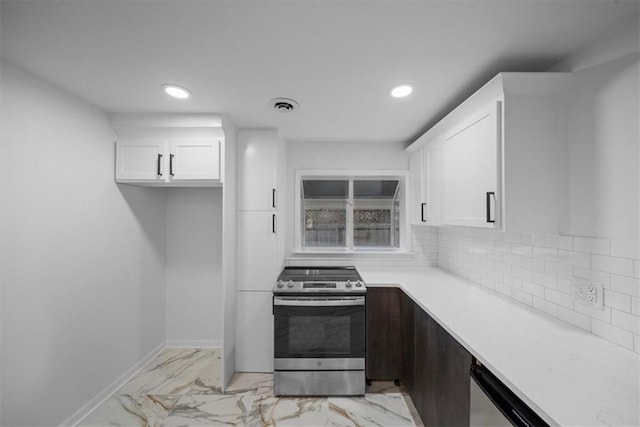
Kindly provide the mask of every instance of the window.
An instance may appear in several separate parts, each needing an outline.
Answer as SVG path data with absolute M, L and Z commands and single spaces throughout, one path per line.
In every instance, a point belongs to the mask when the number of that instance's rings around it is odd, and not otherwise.
M 297 233 L 298 248 L 303 251 L 327 251 L 398 250 L 404 246 L 404 204 L 403 200 L 405 177 L 401 174 L 378 175 L 372 176 L 361 175 L 353 176 L 304 173 L 299 172 L 297 178 L 300 196 L 296 208 L 299 219 L 300 229 Z

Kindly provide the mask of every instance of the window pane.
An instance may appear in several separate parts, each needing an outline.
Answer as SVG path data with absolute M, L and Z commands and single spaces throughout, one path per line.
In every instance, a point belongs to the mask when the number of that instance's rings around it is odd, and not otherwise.
M 346 209 L 330 209 L 323 208 L 319 209 L 305 209 L 305 228 L 304 237 L 306 246 L 319 247 L 333 247 L 346 245 Z
M 343 199 L 348 197 L 348 181 L 342 180 L 303 180 L 303 196 L 305 199 L 312 198 L 339 198 Z
M 379 180 L 363 180 L 354 182 L 354 220 L 353 241 L 355 247 L 399 247 L 399 214 L 398 209 L 400 205 L 397 196 L 398 180 L 383 181 Z
M 354 246 L 369 246 L 386 247 L 391 246 L 391 226 L 390 217 L 391 211 L 388 209 L 354 209 Z
M 398 180 L 389 180 L 385 181 L 377 180 L 363 180 L 359 181 L 354 181 L 354 198 L 377 198 L 392 199 L 395 195 L 398 184 Z
M 348 180 L 303 180 L 302 192 L 303 190 L 304 246 L 310 247 L 346 247 L 346 219 L 348 191 Z

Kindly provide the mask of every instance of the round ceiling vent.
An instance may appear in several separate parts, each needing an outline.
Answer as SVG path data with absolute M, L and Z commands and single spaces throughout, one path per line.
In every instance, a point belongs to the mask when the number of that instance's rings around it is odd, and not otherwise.
M 299 104 L 295 100 L 287 98 L 275 98 L 270 101 L 271 106 L 277 111 L 282 113 L 286 113 L 294 111 L 299 108 Z

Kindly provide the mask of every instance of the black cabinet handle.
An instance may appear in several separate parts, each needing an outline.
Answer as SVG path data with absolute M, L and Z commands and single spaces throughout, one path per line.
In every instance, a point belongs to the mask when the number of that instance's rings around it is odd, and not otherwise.
M 495 223 L 495 219 L 491 220 L 491 199 L 492 195 L 495 199 L 495 192 L 486 192 L 486 222 L 489 223 Z
M 275 208 L 276 208 L 276 188 L 272 189 L 272 207 Z
M 426 203 L 421 203 L 421 220 L 422 222 L 426 222 L 425 215 L 425 211 Z
M 272 233 L 276 234 L 276 215 L 274 214 L 272 214 Z
M 162 154 L 158 154 L 157 157 L 157 174 L 158 176 L 162 176 L 161 168 L 161 164 L 163 156 Z
M 170 162 L 169 166 L 170 176 L 174 176 L 173 169 L 173 164 L 174 154 L 170 154 Z

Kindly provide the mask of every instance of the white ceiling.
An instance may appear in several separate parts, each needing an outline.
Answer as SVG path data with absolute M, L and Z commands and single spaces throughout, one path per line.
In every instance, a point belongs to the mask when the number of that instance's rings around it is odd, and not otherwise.
M 222 1 L 22 0 L 2 2 L 1 41 L 2 57 L 14 65 L 66 89 L 109 112 L 208 112 L 225 114 L 239 127 L 278 127 L 288 141 L 410 141 L 499 71 L 543 71 L 638 12 L 639 0 L 498 0 L 364 1 L 350 0 L 264 1 L 232 0 Z M 193 98 L 185 102 L 168 99 L 160 90 L 161 83 L 178 83 L 193 91 Z M 301 109 L 288 115 L 270 110 L 269 99 L 281 96 L 298 100 Z M 416 86 L 413 96 L 403 100 L 390 99 L 387 92 L 394 83 L 408 81 Z

